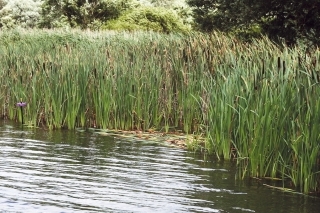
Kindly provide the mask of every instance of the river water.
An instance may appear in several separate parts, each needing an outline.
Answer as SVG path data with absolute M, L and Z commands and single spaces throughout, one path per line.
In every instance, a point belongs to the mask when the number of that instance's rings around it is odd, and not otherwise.
M 43 212 L 57 213 L 82 212 L 162 212 L 166 213 L 199 212 L 224 212 L 291 213 L 315 213 L 320 211 L 320 199 L 270 189 L 251 181 L 240 181 L 235 179 L 236 173 L 236 166 L 228 161 L 220 162 L 214 159 L 173 147 L 169 147 L 166 143 L 138 141 L 133 142 L 86 132 L 66 131 L 47 131 L 39 129 L 22 129 L 20 125 L 6 121 L 0 121 L 0 212 L 28 212 L 32 213 Z

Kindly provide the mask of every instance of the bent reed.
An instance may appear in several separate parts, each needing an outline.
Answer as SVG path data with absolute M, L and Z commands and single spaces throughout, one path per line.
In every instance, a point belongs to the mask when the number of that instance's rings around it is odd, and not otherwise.
M 0 62 L 1 84 L 0 97 L 1 113 L 4 118 L 21 120 L 19 109 L 14 105 L 21 99 L 28 104 L 24 112 L 25 123 L 32 126 L 44 126 L 50 129 L 60 128 L 95 127 L 104 129 L 139 130 L 157 129 L 166 132 L 176 129 L 182 130 L 186 133 L 201 135 L 206 138 L 204 146 L 209 153 L 213 153 L 220 159 L 237 159 L 241 178 L 245 176 L 279 178 L 290 181 L 300 191 L 307 193 L 320 191 L 320 142 L 320 78 L 320 49 L 307 50 L 303 45 L 290 48 L 277 46 L 267 39 L 261 39 L 248 44 L 219 33 L 208 34 L 166 35 L 149 32 L 122 32 L 48 31 L 42 30 L 22 31 L 0 32 Z

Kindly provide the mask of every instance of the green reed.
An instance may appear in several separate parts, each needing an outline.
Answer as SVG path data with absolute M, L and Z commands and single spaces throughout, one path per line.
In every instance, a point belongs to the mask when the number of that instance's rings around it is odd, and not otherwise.
M 92 127 L 105 129 L 144 130 L 154 129 L 166 132 L 181 130 L 189 134 L 202 135 L 205 139 L 205 147 L 208 152 L 214 154 L 220 159 L 236 159 L 239 167 L 239 176 L 278 177 L 292 182 L 302 192 L 319 191 L 320 177 L 319 171 L 320 161 L 319 139 L 320 119 L 319 83 L 320 79 L 320 49 L 308 50 L 302 46 L 291 48 L 275 45 L 267 39 L 261 39 L 248 44 L 219 33 L 210 34 L 166 35 L 148 32 L 118 33 L 113 32 L 49 31 L 35 31 L 24 31 L 0 32 L 0 62 L 1 86 L 0 97 L 1 113 L 4 118 L 21 120 L 19 109 L 14 105 L 21 99 L 28 103 L 24 113 L 25 124 L 33 126 L 43 126 L 51 129 L 60 128 L 73 129 L 77 127 L 87 128 Z

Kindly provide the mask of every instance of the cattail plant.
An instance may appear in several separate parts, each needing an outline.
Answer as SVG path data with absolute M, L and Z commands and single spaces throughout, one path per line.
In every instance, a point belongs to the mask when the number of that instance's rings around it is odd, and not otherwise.
M 319 78 L 320 74 L 320 51 L 316 47 L 312 53 L 303 46 L 289 47 L 275 44 L 265 38 L 246 43 L 221 33 L 180 35 L 176 34 L 160 34 L 152 32 L 120 32 L 40 31 L 0 32 L 0 63 L 1 85 L 0 102 L 4 114 L 10 119 L 14 119 L 16 110 L 11 107 L 18 97 L 29 103 L 22 114 L 22 120 L 36 126 L 45 126 L 50 129 L 63 128 L 73 129 L 77 127 L 84 128 L 92 127 L 104 129 L 139 130 L 155 129 L 166 132 L 181 130 L 187 134 L 201 135 L 206 138 L 204 146 L 208 153 L 213 154 L 219 159 L 235 159 L 239 168 L 239 177 L 252 176 L 256 177 L 281 178 L 284 182 L 288 181 L 305 193 L 319 190 L 320 178 L 319 170 L 320 164 L 319 130 L 320 126 Z M 24 79 L 24 85 L 19 84 L 19 78 Z

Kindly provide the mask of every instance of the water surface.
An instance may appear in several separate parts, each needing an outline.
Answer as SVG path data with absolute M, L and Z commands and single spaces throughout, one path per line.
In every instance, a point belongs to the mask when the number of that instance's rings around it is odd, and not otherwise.
M 251 181 L 240 181 L 235 179 L 236 166 L 228 161 L 221 162 L 209 157 L 205 157 L 178 148 L 170 147 L 165 143 L 140 141 L 132 142 L 111 137 L 102 136 L 87 132 L 65 131 L 47 131 L 39 129 L 22 129 L 20 125 L 11 122 L 0 121 L 0 212 L 90 212 L 178 212 L 248 212 L 267 213 L 271 212 L 284 213 L 316 213 L 320 207 L 320 199 L 312 198 L 297 194 L 286 193 L 267 188 Z

